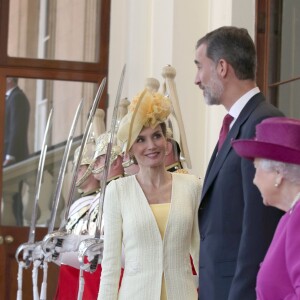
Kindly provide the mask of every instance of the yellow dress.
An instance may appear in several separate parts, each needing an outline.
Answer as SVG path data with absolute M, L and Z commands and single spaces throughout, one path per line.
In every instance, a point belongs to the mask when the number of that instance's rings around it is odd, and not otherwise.
M 170 203 L 162 203 L 160 204 L 151 204 L 150 206 L 157 223 L 162 239 L 163 240 L 166 228 L 170 207 Z M 161 300 L 167 300 L 165 281 L 164 274 L 162 280 L 161 296 Z

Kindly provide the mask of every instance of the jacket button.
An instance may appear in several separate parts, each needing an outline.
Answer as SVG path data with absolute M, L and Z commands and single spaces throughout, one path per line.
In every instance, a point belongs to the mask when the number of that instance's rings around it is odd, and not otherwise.
M 200 234 L 200 238 L 202 242 L 203 240 L 204 242 L 205 236 L 204 234 Z

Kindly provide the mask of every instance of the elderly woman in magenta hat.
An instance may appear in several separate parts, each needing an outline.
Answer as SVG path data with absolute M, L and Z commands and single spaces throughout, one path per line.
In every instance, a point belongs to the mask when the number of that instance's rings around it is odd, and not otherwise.
M 192 274 L 190 259 L 190 254 L 198 267 L 199 243 L 199 234 L 197 213 L 199 205 L 199 197 L 201 190 L 201 185 L 199 179 L 192 175 L 172 173 L 167 171 L 164 163 L 167 152 L 166 120 L 171 111 L 171 104 L 169 99 L 160 94 L 145 90 L 131 101 L 128 113 L 121 121 L 117 136 L 126 146 L 126 151 L 138 162 L 139 170 L 136 175 L 128 176 L 114 181 L 107 187 L 104 205 L 104 222 L 105 226 L 104 247 L 102 266 L 102 274 L 98 299 L 103 300 L 117 299 L 144 300 L 162 299 L 183 300 L 198 299 L 196 282 Z M 120 289 L 118 290 L 122 243 L 124 248 L 125 260 L 124 275 Z
M 280 117 L 266 119 L 256 126 L 256 138 L 253 140 L 237 140 L 232 142 L 233 147 L 238 154 L 245 158 L 254 160 L 256 171 L 254 179 L 254 183 L 260 190 L 265 205 L 273 206 L 285 212 L 278 225 L 271 244 L 258 272 L 256 290 L 258 300 L 295 299 L 300 299 L 300 200 L 300 120 Z

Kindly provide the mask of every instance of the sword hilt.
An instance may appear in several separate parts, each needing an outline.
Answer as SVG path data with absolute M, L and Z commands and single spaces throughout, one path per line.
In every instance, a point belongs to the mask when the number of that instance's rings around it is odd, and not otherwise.
M 99 254 L 96 254 L 90 263 L 89 271 L 92 273 L 96 271 L 98 264 L 99 258 Z
M 61 248 L 63 244 L 63 239 L 58 238 L 55 245 L 54 252 L 52 255 L 52 259 L 54 260 L 58 260 L 57 259 L 59 255 L 59 251 L 58 253 L 56 250 L 57 247 Z
M 84 240 L 79 244 L 78 253 L 78 257 L 80 265 L 81 270 L 92 272 L 91 273 L 96 271 L 97 267 L 97 266 L 102 259 L 103 253 L 103 238 L 89 238 Z M 92 253 L 93 257 L 87 264 L 84 261 L 85 256 L 91 256 Z
M 21 244 L 17 249 L 15 256 L 17 263 L 24 262 L 25 266 L 25 268 L 29 268 L 31 264 L 32 260 L 32 255 L 33 251 L 36 246 L 36 244 L 34 243 L 23 243 L 25 244 Z M 21 260 L 20 257 L 20 256 L 23 251 L 22 258 Z
M 45 253 L 47 253 L 51 252 L 52 254 L 51 253 L 52 260 L 57 260 L 57 257 L 58 259 L 60 253 L 57 250 L 57 248 L 62 248 L 63 244 L 64 238 L 69 235 L 69 233 L 64 231 L 55 231 L 51 233 L 46 235 L 43 240 L 42 244 L 42 248 Z

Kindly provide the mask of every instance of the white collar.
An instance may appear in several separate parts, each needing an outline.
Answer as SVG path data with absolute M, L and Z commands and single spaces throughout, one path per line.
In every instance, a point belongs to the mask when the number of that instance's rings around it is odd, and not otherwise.
M 16 87 L 16 86 L 6 91 L 6 96 L 8 97 Z
M 228 113 L 233 117 L 234 117 L 234 120 L 231 122 L 230 127 L 231 128 L 234 123 L 243 109 L 252 97 L 260 92 L 259 88 L 257 87 L 254 88 L 250 90 L 237 100 L 230 109 Z

